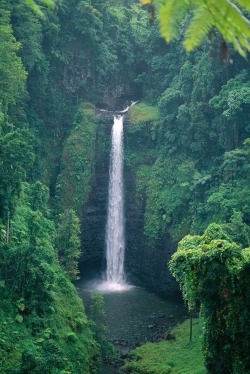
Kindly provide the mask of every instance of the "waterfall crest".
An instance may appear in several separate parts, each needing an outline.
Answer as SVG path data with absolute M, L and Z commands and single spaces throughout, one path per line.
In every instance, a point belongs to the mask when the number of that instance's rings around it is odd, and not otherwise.
M 114 117 L 114 123 L 112 129 L 112 145 L 110 157 L 109 182 L 108 205 L 108 213 L 106 231 L 106 252 L 107 266 L 106 279 L 108 283 L 120 285 L 125 284 L 124 263 L 125 242 L 124 231 L 124 210 L 123 187 L 123 116 L 119 115 Z

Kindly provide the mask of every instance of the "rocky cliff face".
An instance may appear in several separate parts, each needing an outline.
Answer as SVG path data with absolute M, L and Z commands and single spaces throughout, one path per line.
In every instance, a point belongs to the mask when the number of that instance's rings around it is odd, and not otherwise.
M 135 173 L 133 169 L 125 166 L 124 178 L 125 184 L 126 234 L 126 253 L 125 257 L 126 271 L 129 277 L 133 278 L 134 276 L 140 280 L 143 284 L 159 293 L 171 295 L 175 295 L 179 289 L 176 282 L 170 273 L 167 265 L 172 253 L 176 250 L 176 244 L 171 241 L 168 237 L 164 236 L 160 239 L 156 240 L 150 240 L 144 233 L 145 198 L 142 204 L 136 199 L 135 178 Z
M 81 261 L 96 264 L 99 266 L 103 263 L 104 259 L 105 241 L 105 231 L 107 208 L 108 187 L 109 173 L 109 156 L 111 131 L 113 119 L 107 118 L 99 122 L 97 129 L 95 153 L 95 164 L 93 174 L 90 183 L 90 190 L 89 197 L 85 205 L 83 206 L 81 224 L 82 222 L 82 235 L 81 239 L 83 256 Z

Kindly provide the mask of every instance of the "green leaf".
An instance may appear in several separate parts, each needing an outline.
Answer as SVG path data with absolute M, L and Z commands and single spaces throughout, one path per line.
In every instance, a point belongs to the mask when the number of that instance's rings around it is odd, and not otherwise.
M 169 42 L 178 36 L 180 27 L 180 23 L 184 16 L 187 11 L 188 11 L 189 5 L 185 0 L 170 0 L 165 2 L 160 6 L 159 13 L 159 17 L 160 29 L 161 33 L 165 38 Z
M 187 51 L 191 51 L 201 43 L 203 39 L 207 36 L 213 25 L 213 21 L 212 16 L 208 9 L 204 6 L 200 6 L 195 13 L 185 33 L 184 41 L 183 43 Z
M 38 344 L 42 343 L 46 340 L 43 338 L 39 338 L 35 340 L 35 343 Z
M 20 323 L 24 322 L 23 321 L 23 317 L 21 315 L 17 315 L 15 318 L 16 321 Z
M 35 0 L 25 0 L 26 3 L 37 15 L 42 16 L 43 16 L 43 12 L 41 8 L 37 3 Z M 55 2 L 52 0 L 40 0 L 42 4 L 46 6 L 53 7 L 55 6 Z
M 250 11 L 250 4 L 249 0 L 235 0 L 236 2 L 236 4 L 237 2 L 239 6 L 249 11 Z
M 192 11 L 193 16 L 187 25 L 184 40 L 184 45 L 187 51 L 191 51 L 201 43 L 204 37 L 208 35 L 212 27 L 215 27 L 226 41 L 232 44 L 237 52 L 245 57 L 246 51 L 250 51 L 250 22 L 244 15 L 241 9 L 243 7 L 246 11 L 250 11 L 250 2 L 247 0 L 235 0 L 234 2 L 230 0 L 211 0 L 207 1 L 203 0 L 165 0 L 161 2 L 157 0 L 153 0 L 149 2 L 156 6 L 158 13 L 157 13 L 159 21 L 161 33 L 168 43 L 180 34 L 180 25 Z M 238 8 L 237 3 L 241 8 Z

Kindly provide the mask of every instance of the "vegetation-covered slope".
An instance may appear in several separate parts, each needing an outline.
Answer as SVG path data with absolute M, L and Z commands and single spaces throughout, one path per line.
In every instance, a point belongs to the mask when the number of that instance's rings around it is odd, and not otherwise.
M 0 317 L 1 321 L 0 338 L 0 362 L 1 373 L 93 373 L 97 370 L 99 353 L 98 346 L 93 337 L 82 303 L 70 281 L 60 266 L 52 244 L 55 234 L 55 229 L 53 221 L 49 219 L 49 212 L 46 206 L 48 193 L 47 188 L 39 182 L 32 185 L 26 184 L 22 186 L 22 192 L 11 223 L 11 231 L 8 243 L 0 245 L 1 309 Z M 4 230 L 2 225 L 2 235 Z
M 138 188 L 146 196 L 145 231 L 148 237 L 156 238 L 163 233 L 170 234 L 175 241 L 190 232 L 202 232 L 208 224 L 215 221 L 220 222 L 228 221 L 235 211 L 242 211 L 244 221 L 249 222 L 247 169 L 249 165 L 248 152 L 249 122 L 249 63 L 234 55 L 234 65 L 220 65 L 213 59 L 209 58 L 207 48 L 187 55 L 175 44 L 169 46 L 162 46 L 162 41 L 152 32 L 151 52 L 160 51 L 160 53 L 148 59 L 149 73 L 145 80 L 145 94 L 158 110 L 158 118 L 131 125 L 128 129 L 129 134 L 135 132 L 136 136 L 129 135 L 129 144 L 132 149 L 128 150 L 128 161 L 136 171 Z M 133 122 L 133 108 L 131 108 L 131 117 Z M 145 182 L 143 188 L 143 175 L 145 175 Z
M 54 8 L 41 8 L 43 16 L 39 17 L 28 5 L 35 2 L 5 0 L 0 3 L 0 224 L 0 279 L 1 289 L 0 372 L 5 373 L 94 373 L 97 369 L 99 358 L 99 346 L 94 340 L 82 303 L 69 279 L 77 278 L 77 260 L 80 254 L 79 223 L 82 206 L 88 198 L 90 178 L 93 170 L 97 124 L 94 117 L 94 104 L 98 103 L 107 106 L 115 98 L 141 88 L 133 82 L 139 68 L 137 62 L 146 28 L 146 15 L 135 2 L 110 1 L 108 6 L 102 2 L 84 1 L 58 2 Z M 90 101 L 93 105 L 82 104 Z
M 214 225 L 209 226 L 203 237 L 207 239 L 200 246 L 197 235 L 190 242 L 187 236 L 179 245 L 181 249 L 173 256 L 175 260 L 172 271 L 181 284 L 184 297 L 189 300 L 193 291 L 193 301 L 198 299 L 201 304 L 201 312 L 205 318 L 205 325 L 203 350 L 206 366 L 209 373 L 249 373 L 249 347 L 244 345 L 248 341 L 249 299 L 248 295 L 249 271 L 249 183 L 248 179 L 249 159 L 249 62 L 241 59 L 236 55 L 232 55 L 233 64 L 221 65 L 213 58 L 209 57 L 207 47 L 187 56 L 176 43 L 161 49 L 161 54 L 154 55 L 150 61 L 149 48 L 147 51 L 150 63 L 149 74 L 145 77 L 148 99 L 158 110 L 158 117 L 148 122 L 145 118 L 139 125 L 133 122 L 133 111 L 131 115 L 132 121 L 128 130 L 127 164 L 134 170 L 138 206 L 144 207 L 143 234 L 146 238 L 142 251 L 151 253 L 151 267 L 161 247 L 159 240 L 170 237 L 176 243 L 187 234 L 201 234 L 210 223 L 220 223 L 229 235 L 227 245 L 224 233 L 212 236 Z M 152 51 L 160 50 L 161 40 L 152 32 Z M 149 250 L 155 246 L 155 257 Z M 133 140 L 132 136 L 133 132 L 139 135 Z M 156 78 L 152 85 L 152 77 Z
M 189 320 L 174 328 L 172 332 L 174 339 L 170 340 L 164 340 L 157 343 L 147 343 L 131 351 L 130 353 L 128 362 L 122 368 L 123 372 L 128 373 L 161 374 L 169 374 L 173 373 L 178 374 L 205 374 L 205 369 L 203 361 L 201 346 L 202 336 L 202 320 L 195 320 L 193 326 L 193 335 L 191 343 L 189 340 Z

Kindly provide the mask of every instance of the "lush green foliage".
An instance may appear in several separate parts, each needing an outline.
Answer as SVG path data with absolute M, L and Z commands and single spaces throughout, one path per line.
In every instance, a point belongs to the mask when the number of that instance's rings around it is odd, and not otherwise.
M 188 320 L 173 329 L 173 332 L 175 339 L 169 341 L 163 340 L 157 343 L 147 343 L 131 351 L 128 362 L 123 366 L 122 371 L 126 373 L 142 374 L 169 374 L 174 373 L 185 374 L 205 374 L 205 369 L 202 356 L 202 330 L 203 320 L 194 320 L 193 338 L 191 343 L 189 340 L 189 322 Z
M 95 343 L 93 335 L 99 340 L 105 339 L 90 330 L 83 307 L 68 277 L 72 279 L 78 276 L 77 263 L 80 255 L 79 224 L 82 208 L 88 197 L 91 177 L 93 173 L 97 125 L 94 119 L 94 104 L 108 105 L 123 92 L 127 94 L 141 89 L 141 82 L 133 82 L 140 71 L 142 45 L 148 36 L 146 12 L 134 1 L 111 1 L 107 4 L 92 0 L 75 1 L 25 0 L 3 0 L 0 5 L 0 237 L 0 273 L 1 295 L 0 308 L 1 312 L 0 349 L 1 370 L 6 373 L 95 373 L 99 360 L 99 350 L 111 350 L 106 343 Z M 98 326 L 98 322 L 91 322 L 91 327 Z
M 73 209 L 66 209 L 63 213 L 59 215 L 59 219 L 56 238 L 55 242 L 55 246 L 58 252 L 62 266 L 72 281 L 73 280 L 78 279 L 78 272 L 79 274 L 78 265 L 78 260 L 80 256 L 80 224 L 79 219 Z
M 236 246 L 249 247 L 250 201 L 249 159 L 250 81 L 248 63 L 232 53 L 233 65 L 220 66 L 208 57 L 206 45 L 192 54 L 187 55 L 176 41 L 167 47 L 159 36 L 157 23 L 148 28 L 147 13 L 133 0 L 111 0 L 107 2 L 91 0 L 58 1 L 53 9 L 44 5 L 53 4 L 48 0 L 3 0 L 0 6 L 0 244 L 1 308 L 0 355 L 5 372 L 64 373 L 95 372 L 99 346 L 95 344 L 81 304 L 68 278 L 77 277 L 77 263 L 79 256 L 79 219 L 89 194 L 95 159 L 96 135 L 100 128 L 94 118 L 94 106 L 110 107 L 118 97 L 144 99 L 130 110 L 131 121 L 125 132 L 126 167 L 130 167 L 135 176 L 136 202 L 142 214 L 146 246 L 157 247 L 157 243 L 166 239 L 177 241 L 189 233 L 200 234 L 211 222 L 228 223 L 224 228 L 231 239 L 226 244 L 230 251 L 247 254 Z M 198 8 L 194 8 L 187 35 L 189 42 L 197 44 L 214 23 L 227 40 L 232 41 L 226 33 L 227 23 L 221 28 L 216 17 L 207 17 L 201 28 L 201 33 L 194 33 L 207 9 L 201 9 L 197 1 Z M 239 36 L 239 28 L 249 23 L 235 7 L 233 13 L 230 1 L 232 27 L 236 35 L 235 46 L 242 54 L 247 47 L 248 28 Z M 232 326 L 228 315 L 229 324 L 225 332 L 227 339 L 231 331 L 240 343 L 232 357 L 235 362 L 245 346 L 242 340 L 244 315 L 238 326 Z M 104 333 L 101 314 L 91 326 L 103 352 Z M 184 2 L 167 2 L 174 5 L 169 31 L 174 37 L 172 25 L 178 30 L 182 13 L 175 12 Z M 233 293 L 241 306 L 244 300 L 236 285 Z M 237 1 L 238 6 L 249 10 L 247 1 Z M 220 306 L 221 300 L 215 298 L 217 303 L 212 310 L 211 317 Z M 221 266 L 224 276 L 230 270 L 225 262 Z M 97 297 L 93 304 L 97 308 L 102 308 L 101 300 Z M 218 43 L 216 34 L 214 40 L 210 39 L 212 48 Z M 212 341 L 209 337 L 207 345 L 213 352 Z M 230 353 L 230 348 L 226 348 L 225 359 Z M 214 329 L 220 331 L 222 325 L 218 324 Z M 34 10 L 44 14 L 40 18 Z M 223 1 L 220 12 L 224 11 Z
M 26 73 L 20 58 L 16 55 L 20 47 L 20 43 L 18 43 L 13 35 L 12 28 L 10 24 L 10 13 L 4 8 L 1 13 L 0 28 L 0 155 L 1 159 L 0 164 L 0 176 L 1 180 L 0 193 L 0 214 L 6 218 L 8 212 L 13 210 L 13 207 L 20 191 L 20 184 L 25 176 L 27 169 L 31 166 L 34 156 L 32 149 L 32 135 L 24 128 L 16 128 L 8 114 L 10 105 L 15 106 L 20 97 L 24 92 Z
M 108 333 L 107 327 L 105 321 L 105 307 L 103 295 L 99 292 L 96 292 L 91 295 L 91 300 L 90 311 L 89 315 L 91 324 L 92 331 L 94 332 L 94 336 L 96 340 L 100 346 L 102 357 L 106 360 L 110 360 L 111 357 L 115 355 L 115 351 L 113 345 L 109 342 L 107 337 Z
M 43 13 L 41 8 L 37 2 L 38 1 L 32 0 L 25 0 L 26 4 L 38 14 L 38 15 L 43 16 Z M 40 2 L 44 5 L 52 7 L 56 6 L 55 5 L 55 1 L 53 0 L 40 0 Z
M 210 34 L 210 39 L 214 28 L 218 30 L 224 39 L 233 44 L 234 48 L 243 56 L 246 56 L 246 51 L 250 52 L 250 25 L 249 21 L 244 14 L 244 10 L 250 11 L 250 4 L 245 0 L 221 0 L 218 7 L 218 2 L 215 0 L 203 1 L 205 0 L 191 0 L 187 1 L 183 0 L 178 1 L 172 0 L 159 1 L 155 0 L 141 0 L 141 4 L 149 4 L 153 3 L 157 8 L 161 34 L 163 35 L 168 42 L 179 36 L 185 19 L 186 22 L 187 14 L 191 14 L 189 23 L 185 25 L 184 44 L 187 51 L 191 51 L 196 47 Z
M 82 205 L 86 202 L 88 195 L 90 183 L 90 178 L 92 174 L 95 148 L 96 125 L 93 113 L 93 109 L 90 105 L 89 109 L 86 105 L 77 111 L 74 123 L 73 122 L 74 127 L 68 137 L 63 149 L 61 170 L 57 180 L 56 191 L 57 204 L 59 211 L 69 208 L 73 208 L 79 215 L 81 210 Z
M 203 349 L 207 369 L 209 373 L 247 373 L 250 367 L 249 348 L 249 317 L 250 309 L 249 286 L 250 248 L 242 249 L 242 246 L 235 243 L 227 232 L 231 230 L 233 225 L 227 230 L 216 224 L 211 224 L 206 230 L 202 236 L 186 236 L 179 244 L 177 252 L 173 255 L 169 266 L 180 285 L 184 298 L 188 303 L 190 309 L 194 308 L 198 299 L 200 303 L 201 313 L 204 318 L 205 323 Z
M 1 43 L 0 52 L 0 90 L 1 98 L 0 105 L 2 113 L 1 118 L 4 114 L 6 115 L 9 104 L 13 104 L 18 98 L 22 92 L 24 88 L 26 73 L 22 65 L 21 59 L 17 56 L 17 52 L 20 48 L 20 43 L 18 43 L 13 35 L 12 28 L 10 22 L 10 14 L 6 9 L 2 10 L 0 28 L 0 38 Z
M 128 127 L 126 137 L 126 162 L 134 172 L 137 196 L 136 201 L 138 209 L 143 211 L 144 240 L 143 248 L 152 247 L 161 249 L 165 242 L 171 238 L 176 242 L 188 234 L 201 234 L 210 223 L 220 223 L 226 235 L 203 245 L 195 242 L 197 236 L 192 237 L 192 247 L 176 255 L 180 262 L 175 265 L 175 274 L 181 281 L 184 294 L 188 299 L 193 291 L 193 301 L 200 298 L 205 325 L 204 352 L 208 373 L 247 373 L 249 369 L 248 340 L 249 299 L 247 295 L 249 284 L 249 260 L 247 260 L 247 250 L 241 249 L 249 246 L 250 207 L 249 196 L 249 78 L 248 63 L 234 55 L 234 65 L 220 66 L 208 54 L 205 47 L 190 55 L 185 54 L 176 42 L 164 47 L 153 26 L 148 51 L 145 53 L 148 59 L 148 68 L 144 78 L 144 92 L 148 95 L 146 99 L 158 108 L 158 118 L 148 123 L 146 119 L 134 128 L 131 123 Z M 222 296 L 224 288 L 229 290 L 229 295 Z
M 48 189 L 39 182 L 32 185 L 25 184 L 11 223 L 10 239 L 8 244 L 0 243 L 0 260 L 1 307 L 0 318 L 1 322 L 0 337 L 0 348 L 1 370 L 6 373 L 63 373 L 78 373 L 82 372 L 91 373 L 96 372 L 99 354 L 98 347 L 95 343 L 81 302 L 73 286 L 63 273 L 56 256 L 52 244 L 55 233 L 54 223 L 48 218 L 49 211 L 46 207 L 48 195 Z
M 235 210 L 243 213 L 243 221 L 249 224 L 249 183 L 248 178 L 249 158 L 248 154 L 249 120 L 249 75 L 247 70 L 241 68 L 247 65 L 236 58 L 235 67 L 222 67 L 209 59 L 207 53 L 200 51 L 188 56 L 173 44 L 160 55 L 152 58 L 150 69 L 151 73 L 145 81 L 145 87 L 150 86 L 150 98 L 159 93 L 159 87 L 151 85 L 153 73 L 158 81 L 165 80 L 162 84 L 162 93 L 158 101 L 159 117 L 150 124 L 146 120 L 138 126 L 128 126 L 126 158 L 136 173 L 136 181 L 138 197 L 146 206 L 144 231 L 148 237 L 159 237 L 165 233 L 169 234 L 177 241 L 190 232 L 202 232 L 209 223 L 229 221 Z M 171 62 L 174 51 L 178 61 L 175 65 Z M 168 70 L 162 70 L 163 62 L 168 66 Z M 153 36 L 152 47 L 158 44 Z
M 148 105 L 144 103 L 139 103 L 135 105 L 130 107 L 129 112 L 130 119 L 131 123 L 135 126 L 132 127 L 141 126 L 139 125 L 143 123 L 146 122 L 152 123 L 150 122 L 154 121 L 158 119 L 158 114 L 157 110 L 154 106 Z

